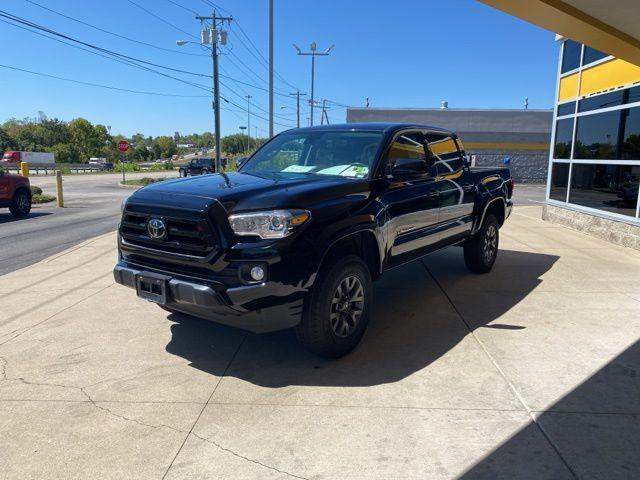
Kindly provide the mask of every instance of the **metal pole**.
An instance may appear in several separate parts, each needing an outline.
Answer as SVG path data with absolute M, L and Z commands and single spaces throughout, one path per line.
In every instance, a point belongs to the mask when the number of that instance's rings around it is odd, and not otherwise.
M 312 60 L 311 81 L 311 96 L 310 117 L 310 125 L 313 126 L 314 124 L 314 87 L 315 65 L 315 53 L 314 53 L 310 56 L 312 56 Z
M 60 207 L 64 207 L 63 191 L 62 182 L 62 174 L 60 170 L 56 170 L 56 188 L 57 206 Z
M 274 95 L 273 91 L 274 85 L 273 79 L 274 73 L 274 60 L 273 41 L 274 37 L 273 24 L 273 0 L 269 0 L 269 137 L 274 136 Z
M 250 150 L 250 99 L 252 98 L 251 94 L 246 96 L 247 100 L 247 152 L 251 151 Z
M 220 139 L 220 128 L 219 87 L 218 59 L 217 46 L 217 39 L 212 39 L 212 49 L 213 71 L 214 93 L 214 111 L 215 145 L 215 167 L 216 173 L 220 173 L 221 169 L 220 150 L 221 150 Z M 213 24 L 213 28 L 217 29 L 215 9 L 212 13 Z
M 297 100 L 297 128 L 300 128 L 300 91 L 298 90 L 296 94 Z
M 326 99 L 323 99 L 322 107 L 321 124 L 322 126 L 324 123 L 325 113 L 326 103 Z

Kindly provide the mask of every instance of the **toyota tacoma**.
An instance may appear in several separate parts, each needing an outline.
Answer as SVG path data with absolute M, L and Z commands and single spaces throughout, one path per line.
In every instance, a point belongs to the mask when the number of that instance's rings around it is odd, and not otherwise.
M 118 236 L 118 262 L 113 271 L 116 282 L 135 289 L 138 296 L 156 303 L 167 311 L 183 313 L 256 332 L 266 332 L 294 327 L 301 342 L 313 352 L 326 357 L 340 357 L 354 348 L 363 336 L 374 305 L 372 283 L 386 271 L 450 245 L 461 245 L 465 264 L 474 273 L 490 272 L 498 253 L 499 230 L 512 210 L 513 181 L 507 168 L 470 168 L 461 142 L 455 134 L 444 129 L 418 125 L 365 123 L 302 128 L 283 132 L 264 144 L 235 172 L 166 181 L 144 187 L 125 200 Z

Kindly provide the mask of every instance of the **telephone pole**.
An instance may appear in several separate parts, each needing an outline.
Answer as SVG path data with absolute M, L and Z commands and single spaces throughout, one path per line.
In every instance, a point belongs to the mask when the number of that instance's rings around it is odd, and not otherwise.
M 307 94 L 303 93 L 301 93 L 298 89 L 296 92 L 288 94 L 296 97 L 297 117 L 297 128 L 300 128 L 300 96 L 303 96 Z
M 221 164 L 220 153 L 221 149 L 220 138 L 220 94 L 219 83 L 218 60 L 218 44 L 226 44 L 227 31 L 219 30 L 218 25 L 222 26 L 226 22 L 230 23 L 233 19 L 232 17 L 223 17 L 217 16 L 214 9 L 211 16 L 196 16 L 195 18 L 201 21 L 201 44 L 211 45 L 211 51 L 213 67 L 213 80 L 214 98 L 213 102 L 214 120 L 216 167 L 216 173 L 220 173 L 221 169 Z M 205 21 L 211 21 L 211 25 L 205 25 Z
M 246 95 L 245 97 L 247 100 L 247 152 L 251 151 L 250 150 L 250 127 L 251 129 L 250 120 L 250 99 L 253 97 L 250 95 Z
M 315 71 L 315 56 L 328 56 L 330 52 L 334 47 L 336 45 L 332 45 L 323 52 L 316 52 L 317 46 L 313 41 L 310 45 L 310 52 L 302 52 L 300 48 L 296 44 L 293 45 L 296 50 L 298 55 L 305 56 L 312 56 L 311 79 L 311 95 L 310 104 L 311 108 L 310 117 L 310 125 L 313 126 L 314 122 L 314 93 Z
M 269 89 L 269 138 L 273 137 L 274 133 L 274 62 L 273 39 L 274 41 L 273 14 L 273 0 L 269 0 L 268 6 L 269 28 Z

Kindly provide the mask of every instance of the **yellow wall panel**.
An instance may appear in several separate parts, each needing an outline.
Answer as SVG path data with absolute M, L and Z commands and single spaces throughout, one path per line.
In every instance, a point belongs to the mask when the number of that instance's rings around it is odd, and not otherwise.
M 584 70 L 583 69 L 580 90 L 580 95 L 586 95 L 611 88 L 635 82 L 640 80 L 640 67 L 619 59 L 614 59 Z
M 561 101 L 577 97 L 578 91 L 578 73 L 575 73 L 562 78 L 561 77 L 560 81 L 558 97 L 558 101 Z

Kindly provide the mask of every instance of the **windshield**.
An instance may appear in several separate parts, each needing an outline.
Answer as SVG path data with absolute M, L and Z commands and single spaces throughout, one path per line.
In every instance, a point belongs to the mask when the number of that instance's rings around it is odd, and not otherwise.
M 354 131 L 294 131 L 279 135 L 265 145 L 250 158 L 241 169 L 242 172 L 264 172 L 286 174 L 299 174 L 335 175 L 351 178 L 366 178 L 373 167 L 373 163 L 382 139 L 382 133 L 378 132 Z

